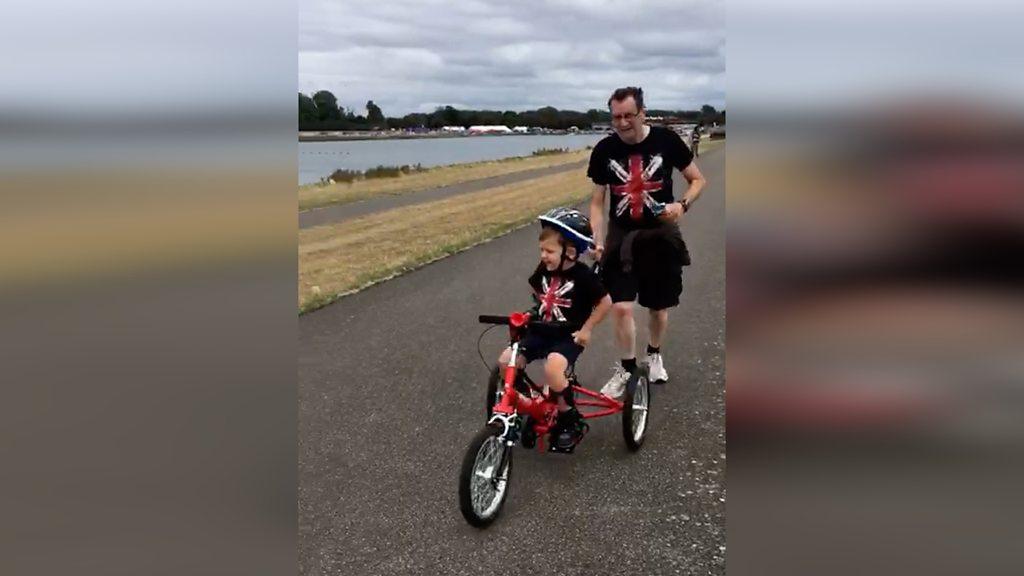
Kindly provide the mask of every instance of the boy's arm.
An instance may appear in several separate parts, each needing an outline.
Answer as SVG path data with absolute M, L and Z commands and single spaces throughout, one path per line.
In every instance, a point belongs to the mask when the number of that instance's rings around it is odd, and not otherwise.
M 595 326 L 601 322 L 612 305 L 610 296 L 606 294 L 592 311 L 587 320 L 579 331 L 573 333 L 573 341 L 577 344 L 583 346 L 588 346 L 592 330 Z

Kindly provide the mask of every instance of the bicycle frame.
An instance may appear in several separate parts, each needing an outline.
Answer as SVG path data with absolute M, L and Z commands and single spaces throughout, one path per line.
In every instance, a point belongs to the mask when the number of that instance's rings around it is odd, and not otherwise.
M 503 395 L 493 408 L 492 422 L 501 422 L 505 427 L 506 439 L 517 415 L 522 414 L 530 416 L 538 438 L 537 449 L 544 452 L 544 438 L 553 426 L 556 418 L 557 404 L 551 398 L 546 385 L 541 393 L 541 397 L 536 399 L 524 396 L 515 389 L 515 381 L 520 371 L 518 360 L 520 355 L 519 342 L 530 323 L 531 318 L 530 314 L 517 312 L 508 317 L 510 336 L 511 355 L 503 373 Z M 572 390 L 589 398 L 577 400 L 576 405 L 583 419 L 595 418 L 620 413 L 623 409 L 623 403 L 575 384 L 571 384 Z M 580 408 L 596 408 L 598 409 L 585 411 Z

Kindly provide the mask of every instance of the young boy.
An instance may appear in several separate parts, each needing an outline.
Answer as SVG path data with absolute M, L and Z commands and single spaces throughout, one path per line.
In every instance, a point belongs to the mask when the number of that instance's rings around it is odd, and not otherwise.
M 570 451 L 578 438 L 580 415 L 572 404 L 572 396 L 565 373 L 568 366 L 574 362 L 590 340 L 592 330 L 604 317 L 613 303 L 596 274 L 584 265 L 577 262 L 578 258 L 593 246 L 592 232 L 589 220 L 578 211 L 565 208 L 555 208 L 539 217 L 542 227 L 539 239 L 541 261 L 528 281 L 534 292 L 535 305 L 532 318 L 563 326 L 533 326 L 521 342 L 521 366 L 538 359 L 545 358 L 544 373 L 551 394 L 556 397 L 559 414 L 556 426 L 552 429 L 550 446 Z M 512 349 L 506 349 L 498 361 L 503 365 L 508 362 Z

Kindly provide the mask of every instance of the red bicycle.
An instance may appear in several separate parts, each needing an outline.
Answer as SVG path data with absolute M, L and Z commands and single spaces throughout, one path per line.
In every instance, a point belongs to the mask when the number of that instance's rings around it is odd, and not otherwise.
M 487 400 L 487 424 L 472 440 L 462 462 L 459 485 L 460 509 L 466 520 L 473 526 L 486 527 L 497 518 L 507 496 L 512 468 L 512 450 L 516 443 L 544 452 L 544 438 L 554 425 L 557 417 L 557 405 L 546 387 L 534 383 L 519 365 L 519 342 L 529 327 L 562 326 L 555 323 L 533 320 L 528 313 L 514 313 L 509 316 L 479 316 L 481 324 L 509 325 L 511 356 L 506 366 L 494 366 L 488 383 Z M 631 451 L 640 450 L 647 431 L 650 400 L 650 385 L 646 365 L 640 365 L 628 381 L 621 402 L 581 386 L 571 364 L 567 374 L 577 409 L 584 420 L 621 413 L 623 434 L 627 448 Z

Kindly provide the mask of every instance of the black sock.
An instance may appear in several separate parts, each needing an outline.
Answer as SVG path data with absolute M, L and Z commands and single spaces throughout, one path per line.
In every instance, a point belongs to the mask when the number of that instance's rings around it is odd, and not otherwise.
M 636 361 L 635 357 L 630 359 L 622 359 L 621 362 L 622 367 L 627 371 L 631 373 L 635 371 L 637 366 L 636 365 Z
M 562 414 L 569 411 L 574 407 L 572 389 L 568 386 L 560 392 L 556 392 L 554 389 L 550 390 L 550 398 L 556 402 L 556 407 L 559 414 Z M 561 404 L 557 402 L 560 396 L 567 406 L 563 411 Z
M 654 347 L 649 344 L 648 343 L 647 349 L 647 353 L 650 354 L 660 354 L 660 347 Z

